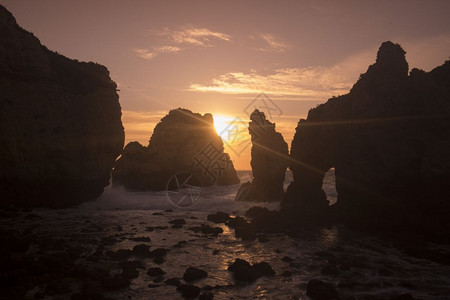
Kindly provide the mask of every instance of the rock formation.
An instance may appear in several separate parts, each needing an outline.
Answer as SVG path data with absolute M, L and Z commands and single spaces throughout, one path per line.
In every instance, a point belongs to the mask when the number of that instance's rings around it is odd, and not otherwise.
M 283 185 L 285 174 L 288 164 L 288 147 L 281 134 L 275 131 L 275 124 L 266 119 L 265 114 L 256 109 L 250 116 L 249 131 L 252 139 L 251 160 L 252 171 L 254 178 L 252 182 L 244 183 L 240 188 L 236 196 L 236 200 L 241 201 L 248 201 L 269 202 L 281 200 L 284 192 Z
M 324 175 L 331 167 L 335 168 L 338 201 L 334 208 L 338 216 L 352 224 L 389 228 L 396 226 L 411 229 L 449 231 L 450 207 L 448 200 L 448 186 L 450 179 L 450 61 L 429 72 L 413 69 L 408 76 L 408 64 L 405 59 L 405 52 L 400 45 L 385 41 L 379 49 L 376 61 L 360 78 L 347 95 L 330 98 L 328 102 L 310 110 L 307 119 L 299 121 L 291 149 L 291 169 L 295 178 L 285 194 L 283 205 L 286 211 L 296 210 L 297 213 L 319 215 L 328 209 L 328 203 L 321 187 Z
M 110 171 L 123 146 L 124 132 L 121 120 L 121 111 L 116 90 L 116 84 L 110 79 L 108 70 L 103 66 L 93 63 L 84 63 L 69 59 L 49 50 L 32 34 L 19 27 L 11 13 L 0 5 L 0 173 L 1 205 L 30 206 L 63 206 L 98 197 L 109 183 Z
M 197 177 L 202 186 L 210 186 L 214 184 L 227 185 L 240 183 L 228 154 L 224 152 L 223 142 L 216 132 L 213 123 L 213 116 L 209 114 L 202 115 L 185 109 L 179 108 L 170 111 L 156 126 L 147 148 L 136 142 L 131 142 L 124 149 L 121 157 L 117 162 L 113 171 L 113 183 L 132 189 L 165 190 L 171 177 L 182 172 L 193 174 Z

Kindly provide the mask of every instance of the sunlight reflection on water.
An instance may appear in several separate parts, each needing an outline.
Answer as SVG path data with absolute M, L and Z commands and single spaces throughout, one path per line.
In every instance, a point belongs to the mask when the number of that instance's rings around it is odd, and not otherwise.
M 353 242 L 354 237 L 344 227 L 334 227 L 320 230 L 310 229 L 300 232 L 295 236 L 280 234 L 267 234 L 268 241 L 263 243 L 258 241 L 243 241 L 235 237 L 234 230 L 223 224 L 217 224 L 207 221 L 207 214 L 219 211 L 243 216 L 245 211 L 256 203 L 236 202 L 232 197 L 238 189 L 238 185 L 227 187 L 217 187 L 205 188 L 202 200 L 194 209 L 163 211 L 171 207 L 163 193 L 157 192 L 131 193 L 121 189 L 108 188 L 100 198 L 73 208 L 61 210 L 52 210 L 42 209 L 33 211 L 39 218 L 13 220 L 0 220 L 2 227 L 24 230 L 31 227 L 37 237 L 67 241 L 73 247 L 87 248 L 82 259 L 86 259 L 98 250 L 98 245 L 102 245 L 104 251 L 132 250 L 134 246 L 143 243 L 132 239 L 138 237 L 151 237 L 150 249 L 163 248 L 170 250 L 160 266 L 166 273 L 164 279 L 173 278 L 181 278 L 188 267 L 193 266 L 203 269 L 208 272 L 208 277 L 194 284 L 203 287 L 208 285 L 214 288 L 214 299 L 294 299 L 307 300 L 306 287 L 310 279 L 323 277 L 321 271 L 328 259 L 315 255 L 319 251 L 326 251 L 339 255 L 343 255 L 330 248 L 337 246 L 343 247 L 344 254 L 352 259 L 361 257 L 367 266 L 354 267 L 357 272 L 346 273 L 350 280 L 364 280 L 358 292 L 363 294 L 366 280 L 379 281 L 378 273 L 372 271 L 388 265 L 397 265 L 421 276 L 415 278 L 408 275 L 407 280 L 412 280 L 414 284 L 421 285 L 439 291 L 432 282 L 443 282 L 442 285 L 449 285 L 448 280 L 449 268 L 443 266 L 437 270 L 432 264 L 415 263 L 409 258 L 403 262 L 404 254 L 394 249 L 382 248 L 388 254 L 380 265 L 380 253 L 372 250 L 385 246 L 360 234 L 354 234 L 358 243 Z M 147 275 L 144 268 L 138 278 L 132 280 L 131 288 L 110 292 L 106 295 L 116 299 L 182 299 L 176 288 L 160 283 L 155 285 L 154 278 Z M 263 261 L 269 263 L 277 275 L 271 277 L 263 277 L 252 283 L 244 284 L 234 281 L 232 273 L 227 270 L 229 265 L 238 258 L 243 259 L 253 264 Z M 223 233 L 213 237 L 193 232 L 190 228 L 202 225 L 221 226 Z M 111 261 L 104 255 L 105 260 L 101 265 L 113 274 L 118 274 L 121 270 L 116 262 Z M 139 260 L 148 268 L 156 266 L 152 259 L 134 256 L 130 256 L 128 260 Z M 187 223 L 181 228 L 172 228 L 169 222 L 183 217 Z M 277 209 L 278 204 L 257 204 L 272 209 Z M 110 245 L 102 242 L 103 239 L 116 241 Z M 286 270 L 292 275 L 288 277 L 282 275 Z M 423 299 L 439 299 L 426 295 Z M 400 271 L 396 276 L 405 276 Z M 391 292 L 392 286 L 385 289 Z M 155 286 L 150 289 L 149 284 Z
M 258 298 L 266 297 L 268 294 L 268 290 L 264 287 L 260 285 L 258 285 L 255 290 Z
M 339 241 L 339 231 L 337 227 L 333 226 L 333 228 L 329 229 L 322 229 L 319 234 L 319 238 L 318 240 L 320 244 L 326 247 L 331 247 L 337 245 Z

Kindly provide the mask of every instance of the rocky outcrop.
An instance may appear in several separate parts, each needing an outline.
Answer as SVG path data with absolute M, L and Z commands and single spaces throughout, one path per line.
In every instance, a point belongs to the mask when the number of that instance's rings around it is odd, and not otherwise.
M 0 186 L 2 192 L 1 205 L 32 206 L 63 206 L 81 202 L 99 196 L 109 181 L 110 171 L 123 146 L 124 132 L 121 120 L 121 111 L 116 90 L 116 84 L 110 79 L 108 70 L 103 66 L 93 63 L 84 63 L 69 59 L 42 46 L 36 37 L 18 26 L 13 16 L 4 7 L 0 6 Z
M 185 109 L 179 108 L 170 111 L 156 126 L 147 148 L 136 142 L 131 142 L 124 149 L 121 157 L 117 162 L 113 171 L 113 183 L 131 189 L 163 190 L 167 188 L 167 184 L 174 175 L 181 173 L 189 173 L 194 175 L 202 186 L 238 184 L 239 180 L 229 156 L 224 150 L 223 142 L 215 130 L 213 123 L 213 116 L 209 114 L 202 115 Z
M 236 196 L 236 200 L 241 201 L 248 201 L 269 202 L 281 200 L 284 192 L 283 185 L 285 174 L 288 164 L 288 147 L 281 134 L 275 131 L 275 124 L 266 119 L 265 114 L 256 109 L 250 116 L 249 131 L 252 139 L 251 160 L 252 171 L 254 178 L 252 182 L 244 183 L 240 188 Z
M 405 59 L 405 51 L 397 43 L 385 42 L 380 47 L 375 64 L 371 65 L 352 88 L 349 94 L 329 99 L 327 103 L 310 110 L 307 119 L 299 121 L 291 149 L 291 168 L 295 179 L 287 190 L 283 203 L 285 211 L 295 211 L 299 214 L 321 215 L 329 207 L 321 186 L 324 175 L 331 167 L 335 168 L 338 201 L 334 208 L 339 217 L 352 224 L 391 228 L 397 226 L 412 230 L 419 230 L 448 232 L 450 216 L 448 197 L 448 184 L 450 180 L 450 98 L 450 61 L 428 73 L 414 68 L 408 76 L 408 64 Z

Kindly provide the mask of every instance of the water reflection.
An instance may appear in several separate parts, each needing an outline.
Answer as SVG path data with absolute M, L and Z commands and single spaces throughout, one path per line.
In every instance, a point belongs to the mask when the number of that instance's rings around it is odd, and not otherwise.
M 339 237 L 339 232 L 338 227 L 334 226 L 330 229 L 324 228 L 319 232 L 319 236 L 318 240 L 320 244 L 326 247 L 330 247 L 334 246 L 338 243 Z
M 326 171 L 323 181 L 322 188 L 324 191 L 326 195 L 330 205 L 336 204 L 338 195 L 336 188 L 335 171 L 334 167 L 333 169 L 332 167 L 327 173 Z
M 264 287 L 260 285 L 258 285 L 255 290 L 256 294 L 256 297 L 259 298 L 263 298 L 267 297 L 269 290 Z

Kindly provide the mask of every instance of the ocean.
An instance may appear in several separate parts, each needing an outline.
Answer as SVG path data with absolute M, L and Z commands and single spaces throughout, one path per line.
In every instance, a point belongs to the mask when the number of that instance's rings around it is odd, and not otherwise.
M 132 279 L 128 288 L 104 291 L 105 296 L 115 299 L 183 299 L 175 287 L 163 283 L 168 278 L 181 278 L 188 267 L 197 267 L 207 272 L 209 276 L 193 283 L 204 291 L 211 291 L 215 299 L 310 299 L 306 294 L 307 283 L 312 279 L 319 279 L 330 282 L 336 287 L 342 299 L 390 299 L 394 296 L 409 293 L 416 299 L 450 299 L 450 267 L 430 260 L 410 256 L 393 246 L 392 242 L 337 226 L 328 228 L 301 230 L 297 235 L 273 234 L 264 235 L 264 240 L 244 241 L 235 237 L 234 230 L 223 224 L 217 224 L 207 221 L 207 215 L 219 211 L 228 213 L 232 216 L 243 216 L 246 210 L 253 206 L 262 206 L 272 209 L 279 209 L 279 203 L 264 204 L 233 201 L 239 185 L 229 186 L 215 186 L 202 189 L 194 204 L 181 208 L 172 204 L 167 192 L 131 192 L 119 187 L 107 187 L 102 195 L 94 201 L 84 203 L 74 208 L 53 210 L 47 209 L 35 209 L 30 212 L 21 212 L 15 218 L 0 218 L 2 230 L 13 230 L 31 233 L 36 241 L 48 241 L 45 248 L 40 242 L 33 243 L 27 251 L 36 256 L 77 249 L 74 263 L 87 268 L 101 268 L 113 276 L 121 272 L 121 264 L 113 259 L 110 254 L 121 249 L 132 250 L 134 246 L 141 244 L 149 245 L 150 249 L 163 248 L 169 250 L 163 262 L 157 264 L 150 258 L 144 258 L 132 255 L 128 257 L 129 261 L 138 260 L 142 265 L 137 278 Z M 260 278 L 252 283 L 237 282 L 227 268 L 237 257 L 252 263 L 266 261 L 276 272 L 274 276 Z M 72 294 L 81 289 L 82 281 L 76 278 L 59 278 L 68 282 L 68 288 L 58 295 L 44 299 L 70 299 Z M 337 194 L 334 186 L 333 169 L 324 179 L 324 188 L 331 203 L 336 202 Z M 190 230 L 202 224 L 221 227 L 224 232 L 215 237 Z M 41 284 L 27 291 L 27 297 L 32 300 L 39 291 L 45 293 L 46 286 Z M 165 272 L 163 278 L 148 276 L 147 269 L 158 266 Z M 238 171 L 241 183 L 251 180 L 251 171 Z M 170 221 L 182 218 L 187 223 L 174 229 Z M 436 250 L 449 251 L 448 247 L 441 245 L 428 245 Z M 288 170 L 285 186 L 292 180 L 292 175 Z

